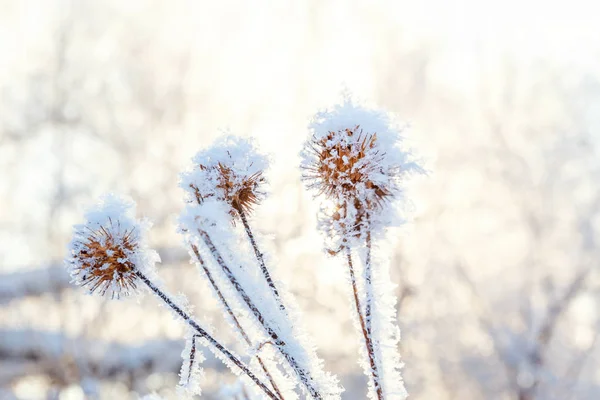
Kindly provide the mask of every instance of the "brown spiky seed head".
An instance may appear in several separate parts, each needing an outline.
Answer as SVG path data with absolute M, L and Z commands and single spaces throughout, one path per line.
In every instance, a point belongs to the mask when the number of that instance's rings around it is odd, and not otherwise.
M 158 254 L 147 246 L 145 236 L 151 225 L 149 221 L 144 219 L 140 221 L 135 218 L 135 203 L 130 198 L 109 194 L 102 197 L 98 203 L 87 211 L 85 224 L 75 226 L 73 238 L 69 246 L 69 256 L 66 261 L 66 265 L 75 284 L 85 287 L 91 292 L 96 292 L 101 295 L 110 294 L 112 298 L 137 292 L 139 274 L 146 276 L 153 275 L 154 264 L 160 260 Z
M 253 140 L 234 136 L 227 136 L 220 139 L 210 147 L 197 153 L 193 160 L 192 168 L 181 174 L 181 186 L 188 194 L 188 200 L 201 206 L 205 200 L 211 199 L 226 206 L 228 213 L 233 217 L 232 222 L 242 213 L 250 214 L 265 196 L 263 189 L 266 183 L 264 172 L 268 166 L 268 159 L 258 152 Z
M 333 132 L 320 137 L 312 137 L 309 150 L 313 152 L 312 162 L 304 167 L 305 171 L 304 178 L 309 182 L 309 186 L 318 188 L 318 192 L 331 198 L 342 199 L 354 199 L 361 197 L 365 199 L 365 207 L 375 207 L 391 195 L 391 191 L 382 184 L 374 179 L 375 174 L 383 172 L 378 164 L 384 154 L 377 147 L 377 133 L 364 133 L 357 124 L 356 126 Z M 365 194 L 369 192 L 370 196 L 363 196 L 360 192 L 362 188 Z
M 206 191 L 203 193 L 195 184 L 191 183 L 189 187 L 193 189 L 195 198 L 198 204 L 202 203 L 204 199 L 216 197 L 226 202 L 230 207 L 230 215 L 235 218 L 241 211 L 249 215 L 259 203 L 262 196 L 262 192 L 260 192 L 260 187 L 265 181 L 262 171 L 258 171 L 249 176 L 236 174 L 233 169 L 220 162 L 213 166 L 199 165 L 199 169 L 208 172 L 215 177 L 215 185 L 216 191 Z
M 301 165 L 305 185 L 322 198 L 319 226 L 326 234 L 327 248 L 334 252 L 350 243 L 360 245 L 364 234 L 383 233 L 386 227 L 400 223 L 399 205 L 403 199 L 402 183 L 408 174 L 424 171 L 401 145 L 403 129 L 389 113 L 357 103 L 350 95 L 345 95 L 343 101 L 327 109 L 316 113 L 309 124 L 310 137 L 303 149 Z
M 81 285 L 89 288 L 90 292 L 98 291 L 102 296 L 108 291 L 112 291 L 113 296 L 134 291 L 136 287 L 135 265 L 130 256 L 138 250 L 133 229 L 123 232 L 115 231 L 114 227 L 101 227 L 95 231 L 89 230 L 87 236 L 72 256 L 76 271 L 81 280 Z

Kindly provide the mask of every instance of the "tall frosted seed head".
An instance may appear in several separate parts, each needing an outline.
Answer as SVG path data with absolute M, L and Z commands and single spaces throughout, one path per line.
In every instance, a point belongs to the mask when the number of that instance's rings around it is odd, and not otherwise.
M 308 182 L 308 186 L 316 189 L 319 194 L 323 194 L 330 198 L 353 200 L 361 197 L 361 191 L 370 192 L 370 196 L 365 196 L 366 207 L 370 208 L 378 205 L 391 195 L 391 191 L 380 178 L 385 172 L 381 165 L 385 152 L 377 147 L 377 133 L 364 133 L 359 124 L 353 127 L 342 129 L 335 132 L 331 131 L 322 136 L 317 134 L 313 135 L 308 144 L 308 151 L 313 153 L 311 162 L 304 164 L 304 180 Z
M 403 179 L 410 173 L 423 173 L 422 168 L 412 160 L 411 152 L 400 147 L 402 129 L 392 119 L 389 114 L 382 111 L 355 104 L 351 98 L 346 97 L 344 101 L 327 110 L 318 112 L 309 124 L 310 136 L 301 154 L 302 160 L 301 164 L 303 182 L 325 203 L 335 204 L 335 207 L 322 207 L 319 219 L 319 225 L 329 238 L 338 238 L 335 242 L 346 241 L 359 237 L 368 230 L 373 232 L 396 223 L 398 219 L 394 207 L 387 207 L 391 203 L 402 199 L 402 189 Z

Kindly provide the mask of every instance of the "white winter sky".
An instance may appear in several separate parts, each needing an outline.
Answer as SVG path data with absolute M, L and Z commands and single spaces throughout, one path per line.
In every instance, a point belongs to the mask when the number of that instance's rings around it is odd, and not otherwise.
M 209 69 L 206 73 L 224 75 L 214 101 L 221 106 L 221 114 L 214 116 L 214 126 L 245 128 L 247 121 L 237 117 L 251 108 L 272 111 L 254 122 L 251 133 L 259 137 L 267 151 L 276 152 L 282 161 L 296 155 L 300 136 L 285 132 L 293 102 L 281 95 L 287 92 L 298 93 L 298 83 L 294 81 L 296 75 L 301 74 L 313 100 L 301 114 L 335 100 L 342 85 L 369 101 L 378 83 L 378 67 L 372 60 L 386 51 L 385 45 L 397 40 L 416 49 L 425 46 L 435 49 L 437 60 L 429 72 L 429 79 L 440 88 L 446 88 L 469 102 L 475 101 L 481 82 L 493 79 L 504 58 L 511 57 L 523 65 L 539 62 L 568 66 L 576 74 L 597 72 L 600 47 L 597 17 L 600 13 L 598 3 L 593 1 L 428 1 L 322 1 L 316 9 L 299 5 L 284 5 L 275 1 L 256 1 L 251 6 L 241 1 L 207 2 L 179 1 L 165 3 L 157 1 L 152 3 L 157 9 L 156 13 L 148 12 L 148 3 L 144 1 L 107 2 L 104 9 L 98 1 L 89 11 L 115 12 L 135 18 L 139 13 L 141 25 L 158 26 L 160 42 L 155 45 L 173 49 L 190 39 L 200 49 L 213 49 L 220 62 L 218 71 Z M 8 86 L 45 65 L 44 54 L 51 50 L 51 30 L 61 9 L 68 2 L 35 0 L 19 1 L 0 1 L 0 86 Z M 0 219 L 15 219 L 11 207 L 27 207 L 28 213 L 44 215 L 43 207 L 45 187 L 49 181 L 45 172 L 54 169 L 51 144 L 42 137 L 23 157 L 31 159 L 20 172 L 23 184 L 14 187 L 9 179 L 0 179 L 0 191 L 13 200 L 0 211 Z M 0 252 L 4 269 L 41 261 L 20 236 L 4 237 Z M 109 61 L 117 44 L 107 38 L 94 49 L 100 63 Z M 318 13 L 328 28 L 315 31 L 307 22 L 311 13 Z M 0 149 L 0 157 L 9 160 L 16 156 L 11 148 Z M 161 21 L 161 9 L 169 9 L 169 17 Z M 2 176 L 11 176 L 15 172 L 4 168 Z M 12 119 L 9 113 L 0 112 L 0 118 Z M 303 58 L 311 59 L 303 65 L 294 65 Z M 26 96 L 24 87 L 15 94 Z M 306 36 L 311 36 L 309 44 L 305 45 Z M 402 117 L 412 120 L 410 114 Z M 416 126 L 417 135 L 422 127 Z

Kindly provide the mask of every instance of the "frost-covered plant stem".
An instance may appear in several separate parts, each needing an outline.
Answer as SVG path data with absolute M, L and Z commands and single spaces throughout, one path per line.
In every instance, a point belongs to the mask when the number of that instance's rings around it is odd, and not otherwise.
M 198 228 L 198 233 L 217 263 L 222 269 L 227 278 L 238 293 L 246 305 L 273 341 L 275 346 L 283 357 L 294 371 L 313 399 L 324 399 L 314 385 L 310 372 L 300 366 L 297 361 L 287 349 L 286 342 L 282 340 L 276 332 L 265 319 L 260 310 L 248 295 L 228 266 L 207 232 Z
M 148 286 L 148 288 L 168 306 L 175 312 L 203 338 L 209 342 L 215 349 L 221 353 L 247 375 L 256 385 L 260 387 L 265 394 L 274 400 L 279 400 L 279 398 L 263 383 L 252 372 L 245 364 L 222 345 L 202 328 L 199 324 L 177 305 L 174 301 L 155 285 L 151 280 L 138 270 L 133 271 L 137 277 Z
M 372 341 L 372 305 L 375 294 L 372 281 L 373 277 L 372 258 L 371 256 L 372 250 L 371 230 L 367 229 L 366 236 L 366 246 L 365 269 L 364 273 L 365 279 L 365 291 L 366 295 L 365 306 L 365 323 L 368 336 L 371 340 L 371 345 L 375 358 L 375 363 L 376 367 L 379 367 L 375 353 L 375 350 Z M 382 388 L 377 375 L 378 368 L 373 370 L 374 384 L 379 399 L 383 399 Z M 367 214 L 367 223 L 369 220 Z
M 362 311 L 354 268 L 351 251 L 350 247 L 346 246 L 347 261 L 356 309 L 357 314 L 364 339 L 371 369 L 374 387 L 377 394 L 377 398 L 381 400 L 384 398 L 379 376 L 375 355 L 370 325 L 371 323 L 371 312 L 370 307 L 371 302 L 369 296 L 369 291 L 367 288 L 367 298 L 366 302 L 368 306 L 365 310 L 365 316 L 363 316 Z M 366 266 L 370 267 L 370 260 L 368 261 Z M 365 287 L 371 283 L 369 279 L 369 283 L 365 282 Z M 368 251 L 368 260 L 370 257 L 370 249 Z
M 230 317 L 237 330 L 248 346 L 252 347 L 253 345 L 248 335 L 241 325 L 238 319 L 235 315 L 231 307 L 223 295 L 212 275 L 199 252 L 197 246 L 192 244 L 191 247 L 198 262 L 210 283 L 218 298 Z M 257 354 L 257 360 L 261 368 L 270 382 L 274 390 L 280 399 L 285 400 L 279 389 L 273 377 L 267 368 L 263 360 Z
M 285 312 L 286 310 L 275 284 L 271 277 L 264 260 L 263 253 L 259 249 L 245 213 L 241 207 L 237 209 L 238 214 L 239 214 L 243 224 L 247 235 L 255 254 L 258 261 L 260 265 L 261 270 L 267 282 L 269 287 L 275 298 L 280 309 Z
M 188 382 L 191 377 L 192 372 L 195 359 L 196 351 L 196 342 L 197 338 L 201 337 L 200 335 L 196 334 L 194 334 L 192 338 L 192 343 L 189 358 L 188 378 Z

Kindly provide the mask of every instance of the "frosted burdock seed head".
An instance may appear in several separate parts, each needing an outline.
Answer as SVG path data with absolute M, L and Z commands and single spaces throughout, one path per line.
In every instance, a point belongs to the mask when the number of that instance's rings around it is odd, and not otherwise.
M 129 199 L 110 194 L 103 197 L 100 202 L 86 213 L 86 223 L 74 226 L 74 236 L 69 246 L 69 254 L 66 264 L 75 284 L 89 288 L 89 292 L 97 292 L 102 295 L 109 293 L 113 298 L 131 294 L 136 291 L 138 282 L 136 271 L 148 271 L 158 259 L 157 253 L 147 247 L 145 240 L 145 234 L 151 225 L 146 221 L 139 222 L 135 218 L 135 203 Z
M 268 165 L 266 157 L 258 153 L 252 141 L 247 139 L 232 136 L 228 136 L 218 141 L 211 147 L 198 153 L 193 159 L 192 170 L 182 173 L 180 186 L 189 194 L 189 201 L 194 202 L 200 205 L 207 199 L 215 199 L 223 202 L 228 206 L 230 215 L 235 218 L 240 212 L 251 213 L 255 206 L 259 204 L 265 194 L 261 189 L 266 182 L 263 174 Z
M 79 275 L 83 286 L 89 286 L 91 293 L 98 289 L 103 294 L 111 287 L 127 292 L 136 287 L 134 271 L 135 267 L 129 256 L 136 251 L 137 245 L 133 239 L 134 231 L 132 230 L 121 232 L 118 222 L 114 223 L 109 218 L 109 224 L 96 231 L 90 231 L 84 241 L 74 253 L 72 260 Z
M 364 133 L 360 125 L 328 133 L 324 136 L 314 135 L 307 147 L 312 154 L 310 162 L 303 164 L 305 172 L 304 179 L 309 182 L 309 187 L 316 188 L 320 194 L 324 194 L 328 197 L 353 199 L 362 185 L 365 190 L 372 191 L 372 198 L 378 204 L 391 194 L 390 190 L 385 186 L 386 182 L 381 180 L 379 175 L 384 173 L 381 169 L 380 163 L 384 154 L 381 149 L 377 149 L 377 133 Z
M 236 174 L 231 168 L 219 162 L 216 166 L 212 166 L 198 165 L 201 170 L 213 169 L 216 173 L 216 182 L 215 187 L 223 196 L 216 196 L 232 206 L 232 210 L 242 210 L 246 212 L 251 212 L 254 206 L 259 203 L 259 186 L 264 180 L 261 171 L 257 172 L 252 175 L 241 176 Z M 213 196 L 213 193 L 208 193 L 203 196 L 197 186 L 192 185 L 197 202 L 201 204 L 201 199 Z
M 334 208 L 320 214 L 320 225 L 329 237 L 336 236 L 341 240 L 348 240 L 353 237 L 360 237 L 365 229 L 375 232 L 397 220 L 392 209 L 388 204 L 402 199 L 402 182 L 408 174 L 416 172 L 422 173 L 423 169 L 413 161 L 411 152 L 401 147 L 403 129 L 385 112 L 355 104 L 351 98 L 346 97 L 343 102 L 330 109 L 316 114 L 308 127 L 311 135 L 302 152 L 302 162 L 303 178 L 307 187 L 334 204 Z

